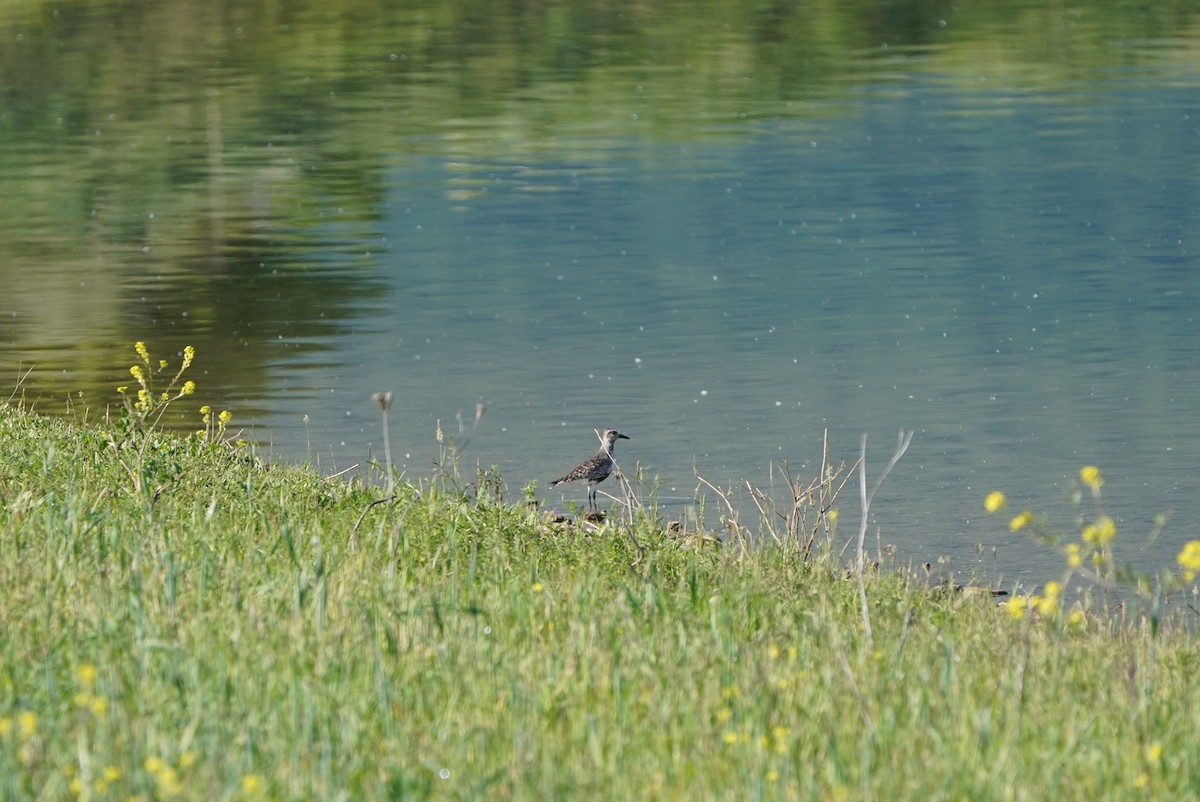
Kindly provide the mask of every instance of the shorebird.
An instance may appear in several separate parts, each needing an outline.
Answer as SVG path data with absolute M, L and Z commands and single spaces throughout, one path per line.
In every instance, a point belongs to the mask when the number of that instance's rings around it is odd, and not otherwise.
M 588 487 L 588 502 L 591 507 L 596 507 L 596 486 L 610 475 L 614 466 L 613 451 L 615 443 L 618 439 L 631 439 L 614 429 L 610 428 L 605 430 L 601 438 L 601 447 L 595 455 L 578 466 L 562 477 L 550 482 L 550 488 L 568 481 L 585 480 Z

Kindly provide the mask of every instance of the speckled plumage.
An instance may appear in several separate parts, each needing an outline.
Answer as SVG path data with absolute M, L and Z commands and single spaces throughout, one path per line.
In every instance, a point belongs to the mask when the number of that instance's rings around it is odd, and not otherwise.
M 613 450 L 617 439 L 631 439 L 614 429 L 610 428 L 604 431 L 602 438 L 602 446 L 596 454 L 560 478 L 550 482 L 550 488 L 565 482 L 584 480 L 588 486 L 588 502 L 591 506 L 595 506 L 596 492 L 596 486 L 610 475 L 614 467 Z

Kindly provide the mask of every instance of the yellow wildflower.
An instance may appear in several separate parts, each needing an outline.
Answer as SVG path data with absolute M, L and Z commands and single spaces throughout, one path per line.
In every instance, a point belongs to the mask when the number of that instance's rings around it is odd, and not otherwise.
M 149 364 L 150 359 L 147 347 L 144 341 L 137 341 L 134 345 L 135 350 L 141 360 L 147 364 Z
M 32 738 L 37 734 L 38 722 L 38 716 L 36 712 L 32 711 L 24 711 L 18 715 L 17 720 L 19 737 L 23 740 L 28 740 Z
M 1200 540 L 1191 540 L 1185 544 L 1177 557 L 1177 562 L 1184 570 L 1183 574 L 1185 581 L 1193 581 L 1197 572 L 1200 571 Z
M 1097 518 L 1095 523 L 1085 526 L 1082 533 L 1082 537 L 1085 542 L 1101 546 L 1105 546 L 1115 537 L 1117 530 L 1114 522 L 1109 516 L 1103 515 Z
M 80 686 L 86 689 L 90 689 L 94 686 L 98 676 L 98 670 L 95 665 L 88 663 L 83 663 L 76 670 L 76 679 Z
M 129 370 L 130 374 L 140 383 L 144 384 L 144 371 L 140 365 L 132 365 Z
M 1081 546 L 1077 543 L 1070 543 L 1065 547 L 1067 563 L 1070 568 L 1078 568 L 1082 563 Z
M 1044 596 L 1033 598 L 1038 612 L 1045 616 L 1051 616 L 1057 613 L 1059 608 L 1059 599 L 1062 589 L 1061 584 L 1052 580 L 1046 584 L 1044 588 Z
M 118 393 L 124 395 L 128 389 L 128 385 L 123 385 L 116 388 Z
M 776 752 L 780 754 L 786 753 L 789 739 L 790 739 L 790 730 L 787 726 L 777 725 L 772 728 L 771 736 Z
M 1033 520 L 1033 516 L 1031 512 L 1027 511 L 1023 511 L 1011 519 L 1009 523 L 1009 527 L 1011 531 L 1016 532 L 1020 531 L 1028 526 Z
M 241 784 L 242 792 L 246 794 L 256 794 L 262 787 L 262 779 L 259 775 L 253 774 L 247 774 L 242 777 Z
M 227 425 L 231 421 L 232 417 L 232 413 L 228 410 L 223 410 L 218 417 L 221 423 Z
M 180 393 L 181 396 L 189 396 L 194 394 L 196 388 L 195 381 L 189 380 L 184 382 L 181 388 Z
M 839 509 L 833 508 L 835 509 L 830 509 L 826 515 L 827 519 L 833 524 L 836 524 L 839 518 L 840 514 Z
M 195 350 L 193 346 L 189 345 L 183 349 L 183 361 L 180 372 L 187 369 L 191 364 L 194 359 L 195 354 Z
M 1163 746 L 1158 742 L 1152 742 L 1146 749 L 1146 758 L 1147 762 L 1155 766 L 1160 765 L 1163 753 Z
M 1082 482 L 1096 491 L 1103 485 L 1104 481 L 1098 468 L 1094 466 L 1084 466 L 1080 472 L 1080 477 Z
M 1010 616 L 1014 619 L 1018 620 L 1024 617 L 1028 600 L 1026 597 L 1014 596 L 1006 602 L 1005 606 Z
M 984 504 L 985 510 L 991 514 L 1003 508 L 1007 503 L 1007 499 L 1004 493 L 1000 491 L 992 491 L 985 497 Z
M 532 592 L 537 593 L 541 593 L 544 589 L 543 583 L 539 582 L 534 582 L 531 587 Z
M 159 370 L 163 370 L 167 368 L 169 364 L 167 360 L 163 359 L 159 359 Z

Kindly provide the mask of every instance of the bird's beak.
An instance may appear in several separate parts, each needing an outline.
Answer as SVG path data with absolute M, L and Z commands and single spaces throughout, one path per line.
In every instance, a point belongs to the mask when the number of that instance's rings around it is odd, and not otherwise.
M 623 434 L 618 434 L 618 439 L 632 439 L 627 436 Z

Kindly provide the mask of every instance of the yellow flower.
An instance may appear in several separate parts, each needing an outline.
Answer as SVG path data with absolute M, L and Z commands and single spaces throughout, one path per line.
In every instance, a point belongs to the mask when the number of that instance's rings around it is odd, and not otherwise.
M 1067 563 L 1070 568 L 1078 568 L 1082 563 L 1081 546 L 1077 543 L 1070 543 L 1065 547 Z
M 1068 617 L 1068 623 L 1073 627 L 1079 627 L 1083 625 L 1085 618 L 1083 611 L 1079 609 L 1074 609 Z
M 121 773 L 117 767 L 113 765 L 109 765 L 103 770 L 102 777 L 108 782 L 114 782 L 120 779 Z
M 544 585 L 540 582 L 534 582 L 531 587 L 531 590 L 535 593 L 541 593 L 544 589 Z
M 19 737 L 23 740 L 28 740 L 32 738 L 37 734 L 38 722 L 38 716 L 36 712 L 32 711 L 24 711 L 18 715 L 17 720 Z
M 1032 523 L 1033 517 L 1032 513 L 1028 511 L 1023 511 L 1011 519 L 1009 523 L 1009 527 L 1011 531 L 1016 532 L 1020 531 Z
M 1098 468 L 1094 466 L 1084 466 L 1080 472 L 1080 477 L 1082 482 L 1094 490 L 1098 490 L 1103 485 L 1104 481 Z
M 1037 610 L 1041 614 L 1045 616 L 1052 616 L 1058 612 L 1058 600 L 1057 596 L 1046 595 L 1048 596 L 1040 597 L 1035 596 L 1033 600 Z
M 180 372 L 187 369 L 191 364 L 194 359 L 195 354 L 195 350 L 193 346 L 189 345 L 183 349 L 183 361 Z
M 195 381 L 189 380 L 182 385 L 180 392 L 180 396 L 189 396 L 194 394 L 196 388 Z
M 98 676 L 98 670 L 95 665 L 88 663 L 83 663 L 75 671 L 77 682 L 86 689 L 90 689 L 94 686 Z
M 161 359 L 159 361 L 159 369 L 161 370 L 166 369 L 169 364 L 167 360 Z
M 231 421 L 232 417 L 232 413 L 228 410 L 223 410 L 218 417 L 222 424 L 227 424 Z
M 259 775 L 253 774 L 247 774 L 242 777 L 241 782 L 242 792 L 246 794 L 255 794 L 262 788 L 262 779 Z
M 149 364 L 150 358 L 146 345 L 144 341 L 136 341 L 134 347 L 136 352 L 143 362 Z
M 834 508 L 829 510 L 826 516 L 832 524 L 836 524 L 840 516 L 840 513 L 838 509 Z
M 1193 581 L 1197 572 L 1200 571 L 1200 540 L 1191 540 L 1185 544 L 1177 557 L 1177 562 L 1184 570 L 1184 579 L 1189 582 Z
M 1152 742 L 1146 749 L 1146 761 L 1155 766 L 1160 765 L 1163 753 L 1163 746 L 1158 742 Z
M 1024 617 L 1027 605 L 1029 600 L 1025 597 L 1018 596 L 1014 596 L 1006 602 L 1005 606 L 1009 614 L 1013 619 L 1018 620 Z
M 1000 491 L 992 491 L 985 497 L 984 504 L 985 510 L 991 514 L 1003 508 L 1007 504 L 1007 499 L 1004 493 Z
M 123 385 L 116 388 L 118 393 L 124 395 L 128 389 L 128 385 Z
M 787 752 L 787 744 L 790 737 L 790 731 L 788 727 L 777 725 L 772 728 L 771 737 L 774 743 L 776 752 L 782 754 Z
M 142 367 L 139 365 L 132 365 L 129 370 L 130 374 L 140 383 L 144 383 L 144 373 Z
M 1101 546 L 1105 546 L 1115 537 L 1117 530 L 1114 522 L 1109 516 L 1103 515 L 1098 517 L 1095 523 L 1085 526 L 1082 533 L 1082 537 L 1085 542 Z
M 104 716 L 108 709 L 108 701 L 105 697 L 93 696 L 89 700 L 88 707 L 92 714 L 98 717 Z

